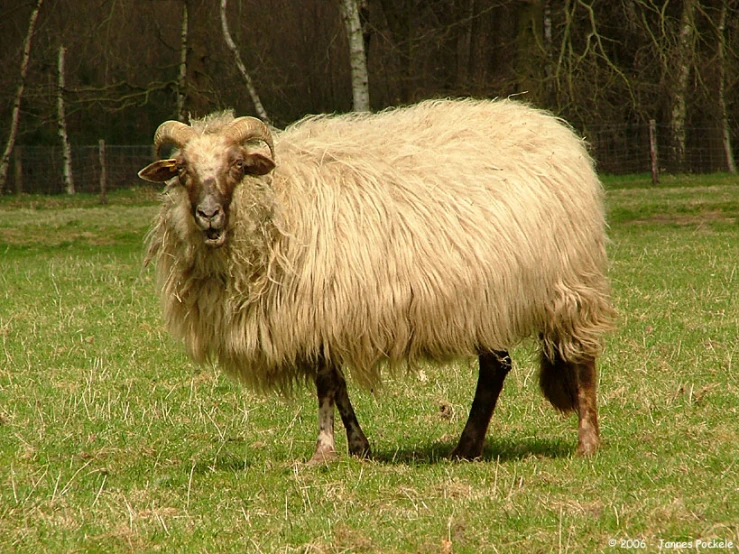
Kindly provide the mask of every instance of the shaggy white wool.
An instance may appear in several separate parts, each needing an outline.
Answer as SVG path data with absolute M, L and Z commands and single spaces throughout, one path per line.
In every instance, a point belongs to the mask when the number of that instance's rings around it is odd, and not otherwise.
M 584 144 L 567 125 L 549 114 L 512 101 L 442 100 L 379 113 L 310 117 L 275 135 L 275 170 L 265 177 L 246 177 L 233 195 L 228 244 L 217 251 L 206 247 L 192 218 L 186 192 L 176 185 L 166 189 L 161 213 L 150 235 L 150 255 L 156 262 L 166 323 L 197 361 L 211 360 L 252 388 L 290 390 L 296 382 L 313 378 L 312 362 L 322 356 L 344 367 L 361 386 L 377 386 L 382 367 L 414 366 L 420 360 L 444 361 L 454 357 L 475 356 L 482 350 L 505 350 L 527 337 L 541 334 L 545 350 L 557 349 L 566 361 L 596 356 L 613 317 L 608 286 L 603 191 Z M 218 129 L 217 117 L 194 128 Z

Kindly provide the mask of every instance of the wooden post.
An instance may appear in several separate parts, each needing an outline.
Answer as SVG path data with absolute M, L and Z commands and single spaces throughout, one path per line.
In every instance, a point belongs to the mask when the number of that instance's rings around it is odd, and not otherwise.
M 106 166 L 105 145 L 105 141 L 101 138 L 98 143 L 99 154 L 100 174 L 100 203 L 104 205 L 107 204 L 107 181 Z
M 659 166 L 657 144 L 656 121 L 652 118 L 649 122 L 649 138 L 650 148 L 651 170 L 652 183 L 656 186 L 659 182 Z
M 22 194 L 23 188 L 23 176 L 22 159 L 22 155 L 21 146 L 16 145 L 14 148 L 14 171 L 15 189 L 15 193 L 18 195 Z

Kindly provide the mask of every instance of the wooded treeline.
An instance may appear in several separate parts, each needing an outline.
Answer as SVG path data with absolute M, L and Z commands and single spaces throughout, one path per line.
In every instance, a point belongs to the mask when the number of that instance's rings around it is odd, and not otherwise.
M 662 163 L 669 172 L 728 170 L 727 145 L 739 143 L 739 0 L 358 0 L 367 63 L 371 110 L 441 96 L 507 97 L 513 95 L 565 117 L 600 150 L 645 142 L 649 119 L 655 119 L 660 130 Z M 159 122 L 187 113 L 197 117 L 215 109 L 233 107 L 239 115 L 258 113 L 223 33 L 219 0 L 45 0 L 39 11 L 22 102 L 17 145 L 58 145 L 57 98 L 57 59 L 61 46 L 66 49 L 65 105 L 68 136 L 73 144 L 147 144 Z M 229 32 L 267 115 L 280 127 L 309 113 L 350 111 L 353 104 L 350 52 L 340 0 L 229 0 L 226 13 Z M 3 0 L 0 6 L 0 139 L 7 137 L 29 18 L 39 0 Z M 687 154 L 692 147 L 714 145 L 716 154 L 696 160 Z

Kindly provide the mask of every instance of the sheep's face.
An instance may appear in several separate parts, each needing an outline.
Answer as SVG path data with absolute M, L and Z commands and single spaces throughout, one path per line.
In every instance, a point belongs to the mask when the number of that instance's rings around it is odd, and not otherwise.
M 206 135 L 193 138 L 171 159 L 160 160 L 151 164 L 139 172 L 139 176 L 146 180 L 157 182 L 167 182 L 171 186 L 181 186 L 186 189 L 191 214 L 195 225 L 202 233 L 204 244 L 209 247 L 216 248 L 223 246 L 227 239 L 229 224 L 229 210 L 234 191 L 246 175 L 263 175 L 274 169 L 274 162 L 268 157 L 260 153 L 248 151 L 246 147 L 220 136 Z

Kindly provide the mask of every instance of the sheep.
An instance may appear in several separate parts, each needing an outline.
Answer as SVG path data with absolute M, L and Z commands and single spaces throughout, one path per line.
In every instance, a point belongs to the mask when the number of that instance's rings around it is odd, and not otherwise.
M 370 445 L 360 426 L 347 392 L 346 375 L 364 387 L 377 387 L 384 371 L 418 368 L 422 362 L 446 363 L 453 359 L 478 357 L 479 375 L 470 413 L 452 458 L 479 459 L 489 424 L 511 362 L 508 349 L 530 337 L 540 344 L 540 390 L 558 411 L 576 411 L 579 417 L 577 454 L 589 456 L 600 446 L 596 398 L 596 361 L 614 316 L 608 283 L 603 189 L 583 142 L 563 120 L 514 100 L 432 100 L 376 113 L 309 116 L 280 132 L 251 117 L 234 118 L 232 112 L 217 113 L 190 124 L 168 121 L 157 129 L 154 141 L 157 152 L 165 145 L 176 146 L 174 156 L 156 161 L 140 171 L 140 178 L 166 184 L 161 210 L 149 235 L 148 260 L 154 260 L 166 325 L 197 363 L 210 362 L 254 390 L 291 392 L 298 385 L 314 383 L 317 392 L 319 432 L 311 462 L 335 458 L 334 412 L 337 407 L 346 431 L 350 456 L 369 457 Z

